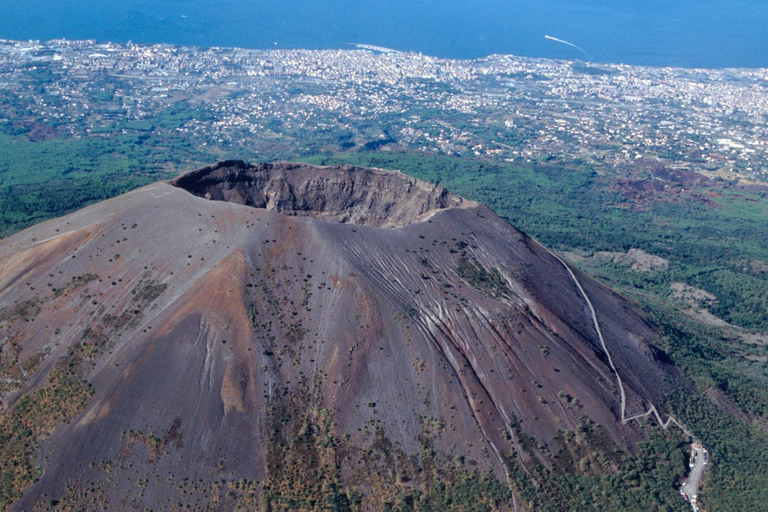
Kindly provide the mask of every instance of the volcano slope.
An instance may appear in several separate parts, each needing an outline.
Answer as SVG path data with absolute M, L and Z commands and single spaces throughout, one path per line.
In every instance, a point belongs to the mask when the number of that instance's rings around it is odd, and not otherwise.
M 0 242 L 0 306 L 3 504 L 26 510 L 55 506 L 64 509 L 298 508 L 377 509 L 416 499 L 425 488 L 452 495 L 452 504 L 508 509 L 521 506 L 507 488 L 511 474 L 524 475 L 533 467 L 574 466 L 589 423 L 600 452 L 633 452 L 645 435 L 638 421 L 622 422 L 619 384 L 600 342 L 586 298 L 560 260 L 482 205 L 398 173 L 370 169 L 283 164 L 248 165 L 234 160 L 189 172 L 168 183 L 157 183 L 31 228 Z M 646 412 L 679 377 L 660 351 L 655 330 L 622 298 L 574 269 L 597 313 L 602 333 L 626 394 L 626 417 Z

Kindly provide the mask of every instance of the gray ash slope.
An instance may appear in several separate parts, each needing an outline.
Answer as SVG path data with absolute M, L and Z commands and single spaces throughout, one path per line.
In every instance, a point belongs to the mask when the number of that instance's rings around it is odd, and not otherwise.
M 86 344 L 93 349 L 78 360 L 78 372 L 95 390 L 74 420 L 59 424 L 39 446 L 42 474 L 17 505 L 18 510 L 65 499 L 86 485 L 96 486 L 104 503 L 159 510 L 181 499 L 173 487 L 180 481 L 204 484 L 244 479 L 257 483 L 254 492 L 262 494 L 271 475 L 269 426 L 274 422 L 275 402 L 331 414 L 330 432 L 350 446 L 365 448 L 382 435 L 404 455 L 418 457 L 426 430 L 432 429 L 431 446 L 446 458 L 463 457 L 473 468 L 488 469 L 504 479 L 503 459 L 513 454 L 524 467 L 528 460 L 551 466 L 560 431 L 577 431 L 585 416 L 601 426 L 611 444 L 630 453 L 645 436 L 638 422 L 621 422 L 619 387 L 598 338 L 587 303 L 563 264 L 542 246 L 498 217 L 489 208 L 396 172 L 348 167 L 225 162 L 184 174 L 169 183 L 158 183 L 28 229 L 0 242 L 0 312 L 31 301 L 36 304 L 33 318 L 1 314 L 0 333 L 19 347 L 15 358 L 29 370 L 16 386 L 3 388 L 4 412 L 41 385 L 58 362 Z M 667 363 L 654 327 L 623 298 L 574 269 L 594 305 L 614 363 L 625 385 L 627 418 L 662 401 L 666 386 L 680 383 L 676 369 Z M 195 488 L 182 498 L 196 504 L 211 502 L 211 491 Z M 342 484 L 355 486 L 354 469 L 339 461 Z M 376 487 L 365 484 L 358 488 L 375 499 Z

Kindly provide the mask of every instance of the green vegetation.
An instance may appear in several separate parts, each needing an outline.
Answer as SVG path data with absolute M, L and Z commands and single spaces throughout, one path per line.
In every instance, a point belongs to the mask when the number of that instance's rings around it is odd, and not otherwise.
M 715 182 L 712 189 L 699 188 L 677 198 L 643 201 L 626 198 L 610 177 L 599 175 L 587 165 L 554 162 L 509 163 L 473 160 L 422 154 L 390 154 L 361 152 L 309 159 L 317 164 L 334 162 L 398 169 L 422 179 L 435 181 L 466 197 L 484 202 L 516 226 L 555 249 L 574 251 L 586 257 L 577 262 L 584 270 L 639 302 L 665 331 L 665 349 L 673 361 L 690 377 L 696 387 L 670 400 L 665 409 L 674 412 L 710 448 L 712 460 L 700 499 L 711 510 L 761 510 L 768 499 L 768 440 L 764 426 L 768 420 L 768 348 L 763 337 L 747 343 L 748 332 L 740 328 L 711 326 L 682 314 L 690 305 L 673 296 L 671 283 L 679 282 L 705 290 L 717 298 L 699 305 L 734 325 L 768 332 L 768 202 L 762 189 L 740 188 L 726 182 Z M 600 479 L 571 472 L 568 476 L 540 473 L 541 483 L 560 505 L 552 510 L 580 510 L 587 503 L 614 503 L 604 510 L 643 510 L 649 504 L 638 501 L 639 496 L 670 496 L 674 488 L 670 469 L 641 454 L 639 458 L 626 458 L 617 466 L 615 475 Z M 589 257 L 599 251 L 623 252 L 635 247 L 670 261 L 668 270 L 637 271 L 608 259 Z M 530 497 L 531 505 L 546 510 L 545 503 Z M 658 510 L 676 510 L 679 502 L 666 504 Z M 718 408 L 702 397 L 715 395 Z M 605 501 L 607 496 L 619 496 L 618 501 Z M 646 482 L 643 473 L 656 473 Z M 652 442 L 651 455 L 659 450 Z M 625 481 L 634 482 L 628 487 L 619 485 Z
M 464 279 L 471 285 L 476 288 L 482 290 L 487 294 L 493 297 L 510 296 L 511 292 L 507 286 L 503 278 L 497 269 L 487 270 L 474 259 L 470 260 L 462 253 L 459 259 L 457 270 L 457 274 Z
M 91 203 L 109 198 L 158 180 L 173 176 L 180 165 L 187 167 L 192 163 L 207 163 L 217 159 L 222 155 L 201 151 L 185 137 L 173 134 L 173 129 L 190 117 L 196 115 L 197 111 L 185 103 L 179 103 L 159 114 L 151 122 L 168 130 L 161 133 L 150 127 L 127 124 L 112 126 L 103 133 L 77 138 L 49 137 L 36 141 L 31 133 L 0 122 L 0 237 L 9 235 L 32 224 L 68 213 Z
M 434 448 L 434 436 L 440 435 L 439 420 L 424 418 L 419 457 L 409 457 L 388 439 L 382 428 L 373 420 L 366 429 L 368 442 L 358 446 L 347 436 L 340 438 L 333 434 L 333 416 L 331 411 L 311 406 L 313 401 L 303 384 L 270 399 L 270 420 L 265 432 L 269 449 L 267 460 L 269 478 L 265 486 L 261 506 L 266 510 L 366 510 L 374 508 L 393 511 L 496 510 L 510 505 L 511 496 L 505 483 L 488 473 L 466 469 L 464 458 L 459 455 L 450 461 Z M 508 461 L 513 486 L 524 510 L 541 511 L 592 510 L 607 512 L 655 510 L 685 512 L 689 506 L 675 493 L 678 482 L 687 472 L 688 440 L 678 431 L 666 432 L 655 426 L 647 425 L 649 441 L 642 444 L 636 457 L 618 451 L 603 429 L 584 417 L 578 432 L 565 431 L 557 438 L 553 451 L 554 465 L 548 469 L 530 454 L 512 454 Z M 532 449 L 536 442 L 513 423 L 515 437 L 526 452 Z
M 670 398 L 680 419 L 697 432 L 710 453 L 710 461 L 704 487 L 701 494 L 708 510 L 755 512 L 764 511 L 768 500 L 768 435 L 765 430 L 742 422 L 716 408 L 712 403 L 696 393 L 686 393 L 681 389 L 678 394 Z
M 510 506 L 511 498 L 508 486 L 489 473 L 465 469 L 462 456 L 452 461 L 434 449 L 431 430 L 426 419 L 421 437 L 421 452 L 418 457 L 410 457 L 388 439 L 384 431 L 373 421 L 367 428 L 369 444 L 361 446 L 351 441 L 348 437 L 340 438 L 333 434 L 334 417 L 330 410 L 313 406 L 314 401 L 304 383 L 270 399 L 268 424 L 264 433 L 268 441 L 267 467 L 269 479 L 264 487 L 261 510 L 329 510 L 342 511 L 365 510 L 410 511 L 490 511 Z
M 768 499 L 768 437 L 760 427 L 768 420 L 768 347 L 759 343 L 746 344 L 740 330 L 708 326 L 680 315 L 681 304 L 672 294 L 671 283 L 679 282 L 705 290 L 717 298 L 702 305 L 715 315 L 742 328 L 768 332 L 768 203 L 763 189 L 741 187 L 722 181 L 659 200 L 641 200 L 622 193 L 617 181 L 580 162 L 539 161 L 512 163 L 424 154 L 363 151 L 309 158 L 310 162 L 324 164 L 335 162 L 397 169 L 425 180 L 434 181 L 470 199 L 482 201 L 519 228 L 553 248 L 572 251 L 586 257 L 578 266 L 641 303 L 666 333 L 666 349 L 673 361 L 690 377 L 697 388 L 672 399 L 668 405 L 710 448 L 712 461 L 701 499 L 713 510 L 758 510 Z M 223 154 L 199 151 L 186 142 L 161 135 L 156 127 L 186 122 L 193 107 L 184 105 L 158 119 L 123 127 L 120 135 L 74 139 L 49 138 L 35 142 L 6 126 L 0 128 L 0 236 L 173 174 L 176 168 L 216 160 Z M 533 467 L 540 488 L 531 490 L 518 478 L 516 486 L 531 506 L 545 511 L 547 505 L 529 492 L 551 493 L 561 510 L 583 510 L 585 503 L 606 502 L 606 510 L 645 510 L 640 496 L 662 496 L 658 510 L 678 510 L 682 501 L 674 494 L 675 476 L 680 474 L 678 440 L 657 434 L 636 458 L 604 452 L 603 458 L 575 446 L 568 433 L 563 433 L 563 446 L 570 446 L 567 475 Z M 296 470 L 305 486 L 319 485 L 326 503 L 344 503 L 353 508 L 363 498 L 337 482 L 338 466 L 330 466 L 327 479 L 317 474 L 331 447 L 337 456 L 344 440 L 333 439 L 339 446 L 327 446 L 322 411 L 311 409 L 301 423 L 315 433 L 293 448 L 313 454 L 318 466 Z M 391 509 L 429 510 L 423 503 L 439 503 L 438 497 L 499 488 L 486 476 L 465 471 L 446 488 L 424 479 L 397 490 L 390 498 Z M 48 434 L 36 430 L 23 439 L 3 444 L 2 456 L 21 476 L 4 479 L 3 495 L 8 504 L 35 476 L 34 467 L 18 466 L 29 454 L 17 448 Z M 597 251 L 625 251 L 635 247 L 670 261 L 669 269 L 639 272 L 619 263 L 592 257 Z M 491 295 L 505 292 L 492 269 L 481 269 L 464 257 L 457 270 L 469 283 Z M 296 499 L 280 490 L 288 483 L 273 482 L 265 495 L 277 509 Z M 0 312 L 0 317 L 32 318 L 38 305 L 25 303 Z M 135 290 L 141 303 L 151 303 L 159 289 L 148 287 Z M 118 328 L 132 319 L 125 315 L 105 319 L 105 328 Z M 99 331 L 84 332 L 83 344 L 100 346 Z M 13 409 L 2 420 L 3 436 L 12 425 Z M 254 328 L 260 324 L 255 303 L 248 313 Z M 720 398 L 718 407 L 701 397 L 715 393 Z M 300 463 L 284 452 L 281 464 Z M 296 339 L 301 338 L 301 326 L 295 325 Z M 37 400 L 42 389 L 26 398 Z M 292 332 L 289 322 L 279 328 Z
M 39 442 L 49 436 L 60 424 L 73 418 L 84 409 L 85 402 L 92 392 L 90 386 L 78 376 L 68 358 L 61 358 L 51 372 L 46 385 L 35 391 L 28 393 L 12 406 L 6 414 L 0 417 L 0 471 L 2 475 L 0 482 L 0 511 L 5 511 L 21 497 L 26 488 L 38 479 L 41 470 L 37 463 L 36 454 Z
M 0 236 L 5 236 L 37 222 L 65 214 L 90 203 L 106 199 L 157 180 L 162 174 L 140 170 L 139 159 L 130 156 L 132 151 L 125 151 L 127 144 L 108 139 L 63 139 L 34 142 L 0 132 Z
M 311 157 L 308 162 L 324 164 L 335 162 L 400 170 L 421 179 L 436 182 L 470 199 L 482 201 L 518 228 L 555 249 L 593 251 L 625 251 L 636 248 L 672 261 L 669 271 L 658 275 L 651 291 L 668 293 L 669 282 L 679 281 L 704 289 L 716 296 L 718 300 L 711 308 L 714 314 L 729 322 L 748 328 L 768 330 L 768 230 L 768 204 L 765 191 L 737 189 L 725 183 L 710 202 L 702 202 L 694 189 L 676 201 L 669 200 L 638 203 L 621 194 L 610 177 L 598 175 L 591 166 L 577 162 L 542 161 L 527 163 L 514 163 L 409 153 L 350 152 L 328 157 Z
M 690 508 L 675 491 L 679 478 L 685 475 L 687 468 L 686 439 L 678 433 L 665 432 L 657 427 L 648 427 L 650 441 L 641 444 L 639 455 L 631 457 L 615 450 L 612 443 L 601 429 L 584 417 L 578 434 L 567 431 L 558 437 L 558 449 L 554 456 L 556 464 L 553 468 L 546 468 L 535 459 L 531 459 L 526 463 L 528 474 L 512 458 L 510 467 L 515 489 L 527 510 L 546 511 L 570 511 L 585 510 L 610 512 L 619 511 L 686 511 Z M 518 428 L 516 437 L 525 438 Z

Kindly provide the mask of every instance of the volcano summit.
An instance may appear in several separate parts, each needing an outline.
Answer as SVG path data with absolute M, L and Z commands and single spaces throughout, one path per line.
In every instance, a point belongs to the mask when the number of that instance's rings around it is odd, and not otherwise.
M 19 510 L 51 507 L 173 510 L 187 507 L 205 509 L 348 508 L 381 509 L 417 502 L 436 488 L 453 500 L 502 509 L 526 508 L 513 493 L 535 468 L 574 467 L 583 457 L 595 463 L 582 449 L 587 438 L 608 458 L 618 451 L 631 454 L 646 434 L 632 416 L 645 414 L 679 378 L 659 347 L 658 333 L 627 301 L 576 270 L 481 205 L 396 172 L 340 166 L 324 167 L 286 163 L 253 165 L 232 161 L 192 171 L 166 183 L 157 183 L 25 230 L 0 242 L 0 314 L 3 471 L 13 475 L 1 498 Z

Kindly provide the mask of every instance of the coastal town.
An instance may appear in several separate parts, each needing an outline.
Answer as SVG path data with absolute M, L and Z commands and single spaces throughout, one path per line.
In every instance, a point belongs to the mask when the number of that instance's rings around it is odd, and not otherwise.
M 629 66 L 496 55 L 474 60 L 449 60 L 364 45 L 344 50 L 261 50 L 59 40 L 45 42 L 0 40 L 0 129 L 37 138 L 77 138 L 167 132 L 199 148 L 213 148 L 220 152 L 246 151 L 258 158 L 295 157 L 355 148 L 420 150 L 454 155 L 491 157 L 510 161 L 557 158 L 588 163 L 606 171 L 659 167 L 694 171 L 714 179 L 768 181 L 768 69 L 690 69 Z

